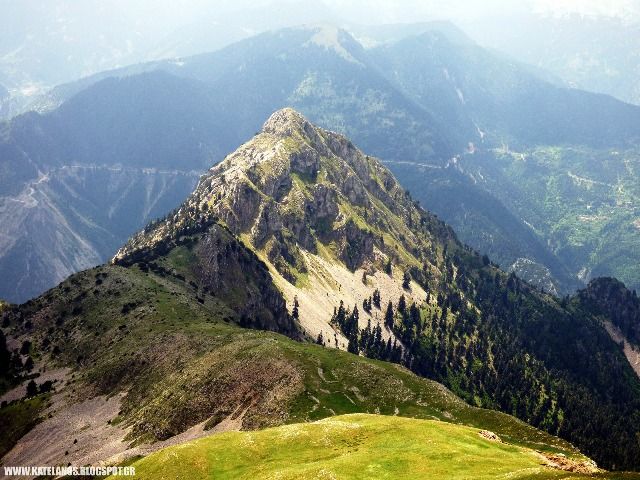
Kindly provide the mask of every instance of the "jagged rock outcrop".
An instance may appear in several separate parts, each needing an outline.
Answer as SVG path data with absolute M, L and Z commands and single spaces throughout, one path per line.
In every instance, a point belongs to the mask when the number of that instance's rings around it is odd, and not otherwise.
M 337 200 L 338 196 L 336 190 L 329 186 L 323 184 L 319 184 L 314 186 L 312 191 L 313 197 L 312 201 L 308 202 L 306 207 L 312 217 L 319 221 L 327 220 L 331 221 L 335 220 L 339 212 Z
M 317 253 L 317 241 L 333 247 L 337 259 L 343 262 L 349 270 L 354 271 L 368 262 L 380 263 L 380 257 L 373 256 L 376 249 L 395 259 L 398 245 L 410 252 L 417 240 L 409 228 L 391 225 L 394 216 L 419 222 L 420 215 L 387 169 L 378 161 L 363 154 L 344 136 L 315 127 L 296 111 L 286 108 L 274 113 L 264 125 L 260 134 L 242 146 L 204 176 L 193 194 L 181 208 L 153 230 L 136 236 L 114 256 L 116 260 L 125 258 L 137 249 L 163 240 L 186 224 L 197 219 L 190 212 L 206 218 L 219 218 L 235 235 L 244 236 L 258 250 L 263 249 L 280 274 L 295 283 L 296 274 L 291 271 L 305 272 L 307 268 L 299 251 L 300 247 L 312 253 Z M 384 233 L 392 234 L 394 241 L 393 249 L 384 243 Z
M 283 223 L 282 218 L 275 202 L 271 201 L 262 204 L 258 218 L 251 231 L 253 243 L 257 246 L 261 247 L 268 238 L 280 231 L 283 227 Z
M 340 245 L 341 259 L 350 270 L 354 270 L 364 263 L 367 258 L 372 258 L 375 239 L 374 239 L 372 232 L 361 229 L 350 219 L 345 225 L 335 232 L 335 236 L 338 244 Z
M 227 228 L 217 223 L 205 222 L 190 230 L 184 230 L 176 238 L 154 244 L 151 248 L 141 248 L 114 263 L 125 266 L 137 264 L 144 270 L 150 270 L 185 281 L 184 277 L 186 273 L 193 278 L 192 285 L 202 297 L 213 296 L 223 299 L 237 314 L 235 321 L 246 327 L 275 331 L 294 338 L 299 338 L 301 334 L 299 327 L 288 313 L 286 302 L 281 293 L 274 285 L 266 265 L 253 251 L 237 240 Z M 185 247 L 189 252 L 190 259 L 185 267 L 187 272 L 178 272 L 163 267 L 163 256 L 180 247 Z
M 134 237 L 114 256 L 114 262 L 126 262 L 140 251 L 155 250 L 156 246 L 174 242 L 182 236 L 220 222 L 265 262 L 290 305 L 296 297 L 303 311 L 303 328 L 313 338 L 324 331 L 326 338 L 338 338 L 334 345 L 346 349 L 346 339 L 328 323 L 334 308 L 342 299 L 351 307 L 362 303 L 378 287 L 395 300 L 404 292 L 402 285 L 403 272 L 411 268 L 418 272 L 435 272 L 440 268 L 442 258 L 434 247 L 427 225 L 440 223 L 416 206 L 381 162 L 362 153 L 344 136 L 315 127 L 293 109 L 285 108 L 272 114 L 259 133 L 203 176 L 194 192 L 178 210 Z M 411 294 L 415 302 L 422 303 L 427 295 L 417 284 Z M 389 260 L 403 265 L 390 275 L 384 271 Z M 361 322 L 381 320 L 370 312 L 361 314 Z M 452 232 L 441 232 L 448 239 Z M 362 281 L 369 274 L 372 282 Z M 385 336 L 393 335 L 385 329 Z
M 197 244 L 194 250 L 197 260 L 194 264 L 199 289 L 226 297 L 233 293 L 235 307 L 241 317 L 240 323 L 254 328 L 277 331 L 295 338 L 298 334 L 298 328 L 288 314 L 286 303 L 282 295 L 274 286 L 266 266 L 254 253 L 232 237 L 221 227 L 216 225 L 207 232 Z

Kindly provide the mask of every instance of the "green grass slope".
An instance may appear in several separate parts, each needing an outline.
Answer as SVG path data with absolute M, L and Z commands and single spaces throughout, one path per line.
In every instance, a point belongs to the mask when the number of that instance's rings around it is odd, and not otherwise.
M 48 364 L 73 368 L 73 380 L 65 392 L 77 400 L 126 391 L 119 416 L 111 421 L 131 428 L 126 440 L 131 444 L 147 443 L 172 437 L 203 421 L 211 428 L 225 418 L 242 413 L 242 430 L 253 430 L 286 424 L 313 421 L 336 415 L 359 413 L 376 413 L 437 420 L 491 430 L 509 443 L 584 459 L 570 444 L 503 413 L 469 406 L 440 384 L 417 376 L 401 366 L 358 356 L 308 343 L 299 342 L 277 333 L 239 327 L 233 299 L 208 294 L 201 296 L 179 272 L 183 257 L 178 250 L 161 261 L 173 274 L 144 271 L 137 267 L 103 266 L 75 275 L 36 301 L 21 307 L 18 317 L 5 316 L 5 326 L 12 336 L 31 339 L 35 359 L 49 359 Z
M 253 432 L 231 432 L 211 436 L 182 445 L 164 449 L 134 463 L 138 479 L 308 479 L 417 479 L 424 478 L 453 479 L 493 479 L 498 478 L 525 479 L 593 478 L 593 476 L 570 472 L 550 467 L 542 456 L 533 450 L 486 439 L 479 435 L 478 429 L 431 420 L 419 420 L 399 417 L 359 414 L 352 414 L 325 419 L 313 423 L 295 424 Z M 640 478 L 603 474 L 598 478 Z

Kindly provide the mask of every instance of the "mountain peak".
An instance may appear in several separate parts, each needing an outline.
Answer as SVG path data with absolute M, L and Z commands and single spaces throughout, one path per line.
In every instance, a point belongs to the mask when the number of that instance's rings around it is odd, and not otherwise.
M 362 47 L 346 30 L 329 24 L 322 24 L 308 27 L 302 27 L 314 33 L 304 45 L 306 47 L 313 46 L 321 48 L 327 51 L 332 51 L 338 55 L 343 59 L 355 64 L 362 65 L 362 61 L 358 59 L 358 52 Z
M 442 242 L 425 229 L 427 224 L 435 224 L 426 212 L 420 211 L 381 162 L 360 152 L 345 136 L 316 127 L 291 107 L 274 112 L 265 123 L 262 132 L 240 147 L 203 177 L 195 191 L 183 205 L 166 219 L 134 237 L 114 258 L 115 262 L 131 262 L 139 251 L 156 250 L 177 241 L 184 233 L 207 229 L 212 222 L 223 224 L 266 263 L 276 283 L 290 304 L 296 299 L 305 314 L 301 320 L 303 330 L 312 338 L 322 335 L 335 340 L 336 347 L 347 348 L 347 339 L 328 325 L 338 297 L 350 306 L 359 305 L 377 288 L 397 298 L 404 294 L 419 305 L 426 297 L 426 293 L 417 283 L 407 290 L 403 283 L 408 270 L 436 272 L 441 268 L 439 256 L 433 246 Z M 363 329 L 369 319 L 374 325 L 381 320 L 367 313 L 360 316 Z
M 268 133 L 280 136 L 290 136 L 295 131 L 307 130 L 313 126 L 308 122 L 304 116 L 292 108 L 288 107 L 285 107 L 273 113 L 264 124 L 262 129 L 263 133 Z

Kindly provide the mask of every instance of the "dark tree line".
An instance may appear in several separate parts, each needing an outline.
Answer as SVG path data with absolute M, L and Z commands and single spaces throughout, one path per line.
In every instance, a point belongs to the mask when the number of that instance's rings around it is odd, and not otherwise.
M 507 276 L 483 265 L 472 270 L 463 258 L 445 260 L 446 282 L 426 289 L 435 295 L 435 306 L 417 312 L 400 298 L 393 313 L 385 315 L 385 324 L 393 319 L 393 330 L 405 347 L 404 363 L 416 373 L 440 381 L 470 403 L 507 412 L 535 426 L 568 439 L 608 468 L 640 468 L 640 384 L 617 347 L 590 316 L 591 310 L 577 297 L 568 303 L 537 293 L 514 275 Z M 634 295 L 625 294 L 633 305 Z M 632 312 L 632 305 L 622 311 Z M 458 272 L 450 268 L 454 263 Z M 465 298 L 473 300 L 473 307 Z
M 342 300 L 339 307 L 335 309 L 331 320 L 331 324 L 339 328 L 348 340 L 348 351 L 357 355 L 362 354 L 369 358 L 389 361 L 399 363 L 402 361 L 402 347 L 395 341 L 392 343 L 390 336 L 386 341 L 383 338 L 382 329 L 379 323 L 373 327 L 369 318 L 366 328 L 359 328 L 359 311 L 357 306 L 354 306 L 353 310 L 346 309 Z M 369 301 L 365 299 L 365 303 L 369 306 Z
M 30 369 L 28 364 L 25 368 L 20 353 L 17 351 L 11 352 L 7 347 L 6 342 L 6 338 L 2 330 L 0 328 L 0 393 L 3 393 L 19 383 L 25 370 Z M 30 363 L 30 367 L 33 368 L 33 362 L 30 357 L 26 360 Z
M 358 328 L 359 312 L 356 306 L 351 312 L 342 304 L 335 311 L 331 322 L 347 336 L 349 351 L 369 357 L 401 362 L 417 374 L 440 381 L 469 403 L 507 412 L 537 427 L 570 440 L 605 467 L 613 469 L 640 468 L 640 384 L 616 346 L 590 315 L 594 309 L 578 296 L 571 299 L 557 300 L 539 293 L 512 274 L 508 276 L 496 271 L 490 263 L 478 256 L 468 255 L 470 259 L 446 256 L 442 267 L 444 279 L 428 280 L 427 270 L 413 274 L 425 288 L 427 302 L 420 306 L 408 301 L 405 295 L 383 302 L 379 290 L 363 301 L 362 309 L 370 314 L 377 309 L 383 324 Z M 623 319 L 635 319 L 636 296 L 632 292 L 614 295 L 617 311 L 625 312 Z M 382 342 L 382 329 L 389 329 L 401 343 Z M 619 308 L 622 301 L 628 302 L 628 306 Z M 592 356 L 598 351 L 597 362 Z

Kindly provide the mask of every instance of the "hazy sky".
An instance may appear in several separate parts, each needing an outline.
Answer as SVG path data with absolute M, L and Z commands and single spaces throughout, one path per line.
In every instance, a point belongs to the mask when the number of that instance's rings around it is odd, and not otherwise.
M 533 8 L 538 11 L 556 13 L 576 12 L 586 14 L 598 14 L 612 16 L 620 16 L 625 17 L 629 15 L 637 16 L 640 12 L 639 4 L 640 2 L 632 0 L 535 0 L 533 3 Z
M 603 15 L 625 17 L 632 15 L 637 16 L 640 11 L 640 0 L 428 0 L 405 0 L 401 1 L 385 0 L 325 0 L 326 4 L 347 16 L 352 20 L 359 18 L 374 22 L 387 21 L 392 22 L 421 20 L 434 17 L 439 18 L 457 18 L 465 20 L 469 20 L 498 15 L 501 16 L 534 12 L 539 14 L 554 15 L 570 13 L 577 13 L 587 15 Z
M 328 0 L 318 1 L 309 0 L 309 7 L 319 11 L 322 2 L 339 17 L 353 23 L 379 23 L 412 22 L 443 18 L 465 22 L 491 17 L 501 17 L 534 13 L 548 15 L 559 15 L 569 13 L 576 13 L 586 15 L 603 15 L 628 18 L 640 18 L 640 0 Z M 214 2 L 206 0 L 184 0 L 180 2 L 157 0 L 152 3 L 154 12 L 161 11 L 170 16 L 176 5 L 180 5 L 176 18 L 199 14 L 203 11 L 235 11 L 267 5 L 271 3 L 300 3 L 300 0 L 218 0 Z M 137 0 L 139 6 L 146 7 L 148 0 Z M 130 4 L 137 1 L 129 0 Z
M 59 17 L 83 19 L 88 25 L 98 21 L 98 30 L 105 17 L 119 16 L 128 21 L 153 29 L 166 30 L 204 18 L 219 18 L 244 16 L 250 20 L 251 12 L 271 4 L 279 4 L 279 8 L 273 8 L 271 22 L 279 19 L 288 24 L 287 3 L 294 4 L 291 15 L 294 21 L 299 17 L 301 8 L 308 10 L 311 15 L 324 10 L 332 10 L 335 17 L 354 23 L 383 23 L 424 21 L 436 18 L 466 21 L 480 20 L 484 18 L 501 17 L 534 12 L 552 15 L 566 13 L 597 14 L 625 17 L 640 17 L 640 0 L 179 0 L 0 0 L 0 27 L 13 29 L 16 22 L 37 25 L 49 19 L 53 20 Z M 260 13 L 261 18 L 268 9 Z

